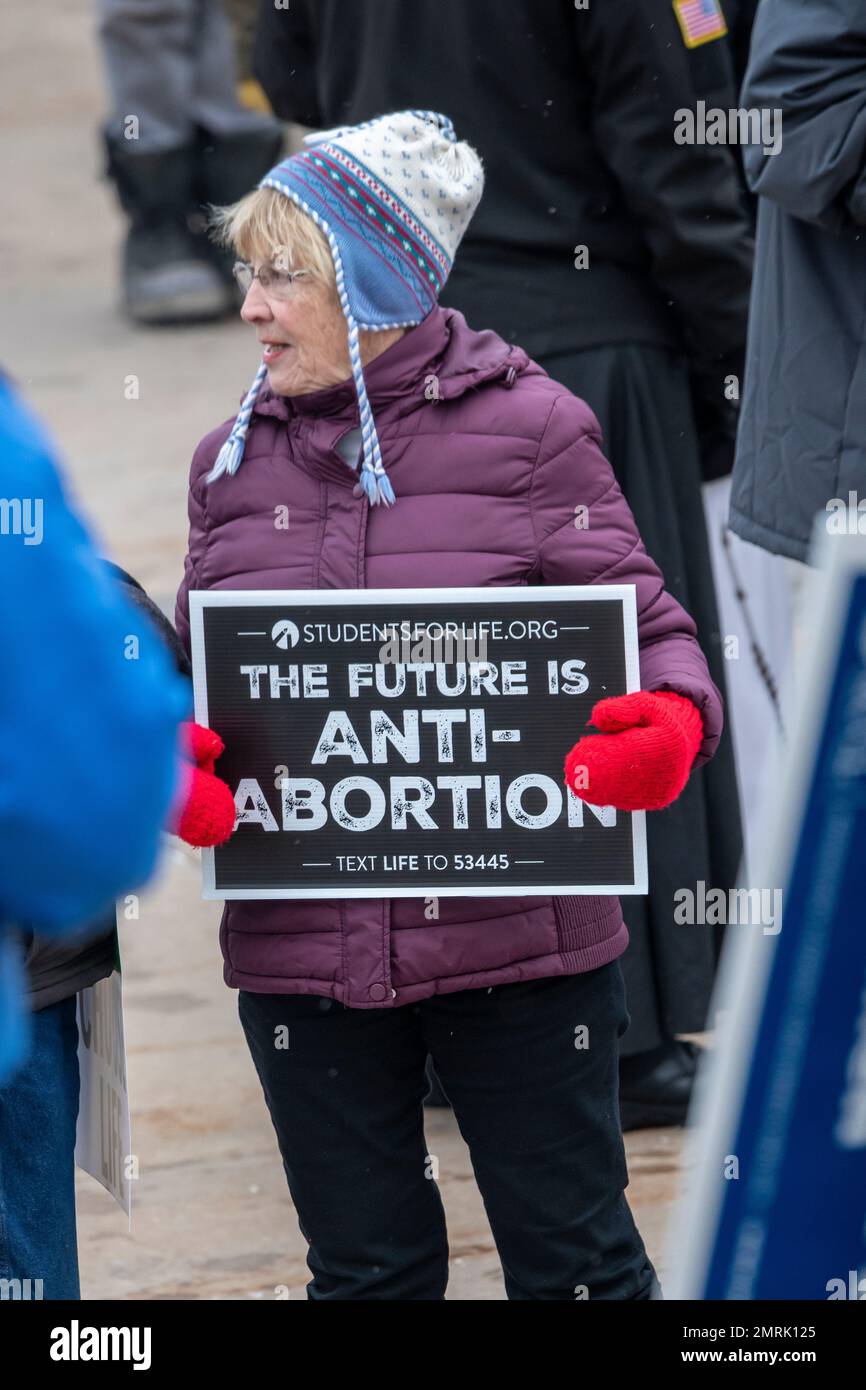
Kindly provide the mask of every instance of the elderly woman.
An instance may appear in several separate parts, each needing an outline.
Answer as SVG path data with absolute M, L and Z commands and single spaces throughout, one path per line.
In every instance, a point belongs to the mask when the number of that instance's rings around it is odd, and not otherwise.
M 201 588 L 335 589 L 614 583 L 636 585 L 643 690 L 596 705 L 592 721 L 607 733 L 582 739 L 570 756 L 571 784 L 587 801 L 633 809 L 668 805 L 718 743 L 722 711 L 689 617 L 666 592 L 601 450 L 598 426 L 587 406 L 554 381 L 522 351 L 436 303 L 482 189 L 481 163 L 444 116 L 401 112 L 317 136 L 220 218 L 224 236 L 241 258 L 242 317 L 256 333 L 262 362 L 238 416 L 203 439 L 191 463 L 189 552 L 177 610 L 178 631 L 189 642 L 188 591 Z M 422 1131 L 426 1055 L 431 1054 L 466 1140 L 512 1299 L 638 1299 L 658 1296 L 658 1284 L 624 1196 L 627 1178 L 617 1099 L 617 1040 L 628 1023 L 619 961 L 628 939 L 616 897 L 441 898 L 438 920 L 427 919 L 424 899 L 233 901 L 225 907 L 221 935 L 227 984 L 239 989 L 240 1016 L 278 1138 L 290 1190 L 309 1249 L 312 1299 L 442 1299 L 447 1281 L 448 1246 L 443 1211 Z M 280 505 L 290 510 L 289 533 L 272 524 Z M 576 1026 L 588 1026 L 591 1047 L 574 1047 Z M 279 1025 L 289 1027 L 290 1049 L 273 1046 Z M 576 506 L 588 507 L 589 528 L 574 526 Z

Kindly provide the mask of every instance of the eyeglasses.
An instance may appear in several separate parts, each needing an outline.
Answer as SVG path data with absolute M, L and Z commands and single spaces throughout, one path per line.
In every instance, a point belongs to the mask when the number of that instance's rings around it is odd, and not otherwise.
M 286 299 L 291 296 L 296 282 L 310 278 L 313 272 L 307 269 L 289 271 L 280 269 L 274 266 L 264 266 L 255 272 L 249 263 L 238 261 L 233 266 L 234 278 L 241 292 L 246 295 L 252 286 L 253 281 L 257 279 L 266 297 L 277 299 Z

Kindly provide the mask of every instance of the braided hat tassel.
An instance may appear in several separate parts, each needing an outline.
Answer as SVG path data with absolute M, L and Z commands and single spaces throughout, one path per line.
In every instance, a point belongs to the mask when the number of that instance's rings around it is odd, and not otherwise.
M 371 505 L 377 505 L 382 502 L 391 506 L 395 500 L 395 495 L 383 463 L 378 436 L 365 384 L 360 350 L 359 329 L 354 317 L 349 319 L 349 356 L 358 399 L 363 453 L 360 482 Z
M 232 476 L 237 472 L 243 457 L 247 434 L 254 406 L 267 372 L 267 367 L 263 362 L 244 400 L 234 425 L 228 437 L 218 453 L 214 466 L 205 479 L 206 484 L 211 484 L 226 473 Z

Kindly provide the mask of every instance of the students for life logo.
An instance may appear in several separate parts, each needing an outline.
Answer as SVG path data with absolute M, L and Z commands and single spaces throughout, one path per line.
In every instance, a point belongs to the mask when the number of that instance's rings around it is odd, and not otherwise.
M 686 47 L 693 48 L 726 35 L 728 31 L 719 0 L 673 0 L 673 5 Z
M 280 649 L 287 650 L 296 646 L 300 639 L 300 633 L 298 628 L 291 620 L 279 620 L 273 627 L 271 635 L 272 639 Z

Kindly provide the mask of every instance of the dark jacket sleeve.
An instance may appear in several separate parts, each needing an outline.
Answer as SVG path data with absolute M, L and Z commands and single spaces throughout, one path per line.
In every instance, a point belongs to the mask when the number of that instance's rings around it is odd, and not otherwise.
M 549 585 L 623 584 L 635 586 L 637 612 L 641 689 L 652 691 L 671 690 L 693 701 L 702 715 L 704 734 L 696 765 L 709 761 L 717 749 L 723 725 L 722 699 L 710 676 L 705 656 L 697 640 L 695 623 L 664 586 L 663 576 L 643 545 L 633 515 L 602 452 L 599 424 L 584 402 L 564 391 L 555 401 L 541 441 L 530 492 L 530 507 L 537 548 L 540 581 Z M 575 503 L 586 506 L 589 526 L 580 530 L 575 527 Z
M 750 60 L 742 96 L 743 105 L 781 110 L 782 140 L 777 154 L 765 154 L 760 146 L 750 146 L 745 153 L 746 174 L 753 192 L 772 200 L 790 214 L 837 233 L 852 223 L 866 224 L 866 3 L 854 0 L 763 0 L 756 19 Z
M 259 0 L 258 22 L 253 51 L 253 70 L 274 111 L 281 119 L 316 128 L 324 126 L 318 97 L 315 42 L 311 12 L 303 0 L 292 0 L 288 8 L 277 8 L 272 0 Z
M 731 69 L 723 38 L 690 50 L 685 45 L 670 0 L 617 0 L 575 12 L 574 26 L 592 90 L 592 118 L 597 147 L 619 185 L 624 201 L 639 225 L 651 259 L 651 275 L 669 303 L 688 353 L 706 477 L 731 471 L 737 407 L 725 399 L 725 378 L 731 374 L 742 380 L 753 250 L 750 221 L 743 204 L 734 153 L 725 145 L 678 144 L 674 137 L 679 110 L 695 110 L 697 100 L 720 100 Z

